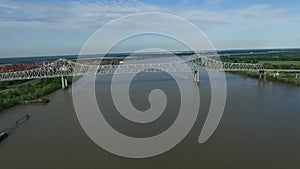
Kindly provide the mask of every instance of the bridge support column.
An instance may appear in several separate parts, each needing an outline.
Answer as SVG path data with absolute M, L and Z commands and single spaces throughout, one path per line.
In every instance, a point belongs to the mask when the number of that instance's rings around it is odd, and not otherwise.
M 264 79 L 262 80 L 266 81 L 267 79 L 267 73 L 268 72 L 264 71 Z
M 67 79 L 65 79 L 62 75 L 61 79 L 62 85 L 62 89 L 64 89 L 68 87 L 68 84 Z
M 66 88 L 65 87 L 64 77 L 62 75 L 61 79 L 62 85 L 62 89 Z
M 65 87 L 68 87 L 68 82 L 66 78 L 65 81 Z
M 300 74 L 298 73 L 296 73 L 296 77 L 294 78 L 299 79 L 300 79 Z
M 279 76 L 279 72 L 274 72 L 273 75 L 274 78 Z
M 267 72 L 265 71 L 260 71 L 259 74 L 259 80 L 261 80 L 266 81 L 267 79 Z
M 263 73 L 259 72 L 259 80 L 263 79 L 262 78 L 262 74 Z
M 196 83 L 200 83 L 200 71 L 199 70 L 195 70 L 194 73 L 194 82 Z

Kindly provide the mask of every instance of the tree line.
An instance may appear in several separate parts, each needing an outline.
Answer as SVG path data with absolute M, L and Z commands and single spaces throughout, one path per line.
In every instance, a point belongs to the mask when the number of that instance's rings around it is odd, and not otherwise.
M 23 81 L 0 82 L 0 90 L 2 90 L 0 96 L 0 111 L 9 108 L 18 104 L 22 101 L 38 99 L 39 98 L 61 88 L 61 79 L 59 78 L 50 78 L 48 79 L 41 79 L 35 80 L 38 82 L 32 83 L 25 81 L 27 83 L 23 85 L 21 84 L 25 82 Z M 71 78 L 68 78 L 68 81 L 71 82 Z

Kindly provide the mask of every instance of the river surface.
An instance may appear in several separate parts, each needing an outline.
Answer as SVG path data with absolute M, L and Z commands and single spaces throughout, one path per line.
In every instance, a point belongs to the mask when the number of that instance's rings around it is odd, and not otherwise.
M 50 103 L 46 104 L 20 105 L 0 113 L 0 129 L 3 129 L 20 117 L 27 113 L 31 114 L 32 118 L 20 127 L 4 141 L 0 143 L 0 169 L 7 169 L 91 169 L 98 168 L 109 169 L 176 168 L 180 169 L 184 168 L 227 169 L 244 169 L 265 168 L 279 169 L 300 168 L 300 88 L 289 85 L 269 82 L 264 83 L 250 78 L 227 74 L 227 100 L 223 117 L 217 129 L 210 139 L 202 144 L 198 144 L 198 138 L 205 120 L 210 102 L 210 85 L 208 77 L 204 73 L 201 77 L 200 89 L 201 97 L 201 105 L 196 123 L 185 139 L 170 151 L 154 157 L 143 159 L 132 159 L 116 156 L 104 150 L 98 146 L 86 135 L 77 118 L 73 105 L 72 90 L 59 90 L 45 97 L 52 99 Z M 146 76 L 137 77 L 131 86 L 132 95 L 131 100 L 138 110 L 144 110 L 149 109 L 148 94 L 154 88 L 159 88 L 165 91 L 168 98 L 168 103 L 165 113 L 169 116 L 164 116 L 155 124 L 139 125 L 129 123 L 117 115 L 109 96 L 109 76 L 104 76 L 96 80 L 96 93 L 99 104 L 107 114 L 105 116 L 110 123 L 118 131 L 135 137 L 148 137 L 162 132 L 170 126 L 176 117 L 180 101 L 177 86 L 171 78 L 164 74 L 158 73 L 154 75 L 150 73 Z M 80 79 L 74 85 L 88 86 L 89 85 Z M 183 78 L 182 80 L 193 81 Z

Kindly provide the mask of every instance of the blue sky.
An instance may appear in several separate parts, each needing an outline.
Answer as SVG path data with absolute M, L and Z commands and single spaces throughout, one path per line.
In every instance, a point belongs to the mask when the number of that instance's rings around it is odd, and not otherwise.
M 77 54 L 80 50 L 86 41 L 94 32 L 107 23 L 119 17 L 140 12 L 161 12 L 173 14 L 186 19 L 195 25 L 207 35 L 217 49 L 263 48 L 300 48 L 300 2 L 292 0 L 253 0 L 249 1 L 243 0 L 157 0 L 120 0 L 116 1 L 88 0 L 81 0 L 79 1 L 71 0 L 0 0 L 0 57 L 43 55 L 68 54 Z M 108 36 L 104 41 L 110 40 Z M 128 45 L 127 51 L 131 49 Z M 136 45 L 132 42 L 130 45 Z M 129 27 L 125 29 L 133 29 Z

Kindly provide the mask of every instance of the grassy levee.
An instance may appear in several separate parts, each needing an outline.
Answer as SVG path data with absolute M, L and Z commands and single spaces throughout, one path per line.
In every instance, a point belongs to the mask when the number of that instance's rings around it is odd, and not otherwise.
M 299 69 L 300 71 L 300 52 L 299 50 L 295 50 L 292 52 L 283 52 L 273 53 L 253 54 L 235 55 L 222 57 L 222 61 L 226 62 L 239 63 L 245 63 L 262 64 L 265 69 L 291 69 L 295 70 Z M 296 86 L 300 86 L 300 80 L 296 78 L 296 74 L 294 73 L 284 73 L 280 72 L 279 76 L 273 77 L 273 75 L 271 74 L 267 74 L 267 78 L 265 78 L 269 81 L 291 84 Z M 231 72 L 231 73 L 254 78 L 259 78 L 259 73 L 257 72 Z
M 23 81 L 22 81 L 0 82 L 0 111 L 2 111 L 6 109 L 14 106 L 18 104 L 22 101 L 31 100 L 37 99 L 41 97 L 51 93 L 61 88 L 61 78 L 48 78 L 50 79 L 44 78 L 46 79 L 39 79 Z M 72 78 L 68 76 L 68 83 L 71 84 L 72 82 Z
M 300 61 L 281 61 L 267 60 L 259 60 L 261 61 L 258 61 L 258 63 L 263 64 L 280 65 L 289 65 L 300 66 Z
M 266 80 L 274 82 L 278 82 L 282 83 L 295 85 L 300 87 L 300 79 L 297 79 L 295 78 L 296 74 L 294 73 L 280 73 L 280 75 L 276 77 L 274 77 L 271 75 L 267 74 L 267 76 Z M 259 78 L 259 76 L 258 72 L 232 72 L 230 73 L 236 74 L 253 78 Z

